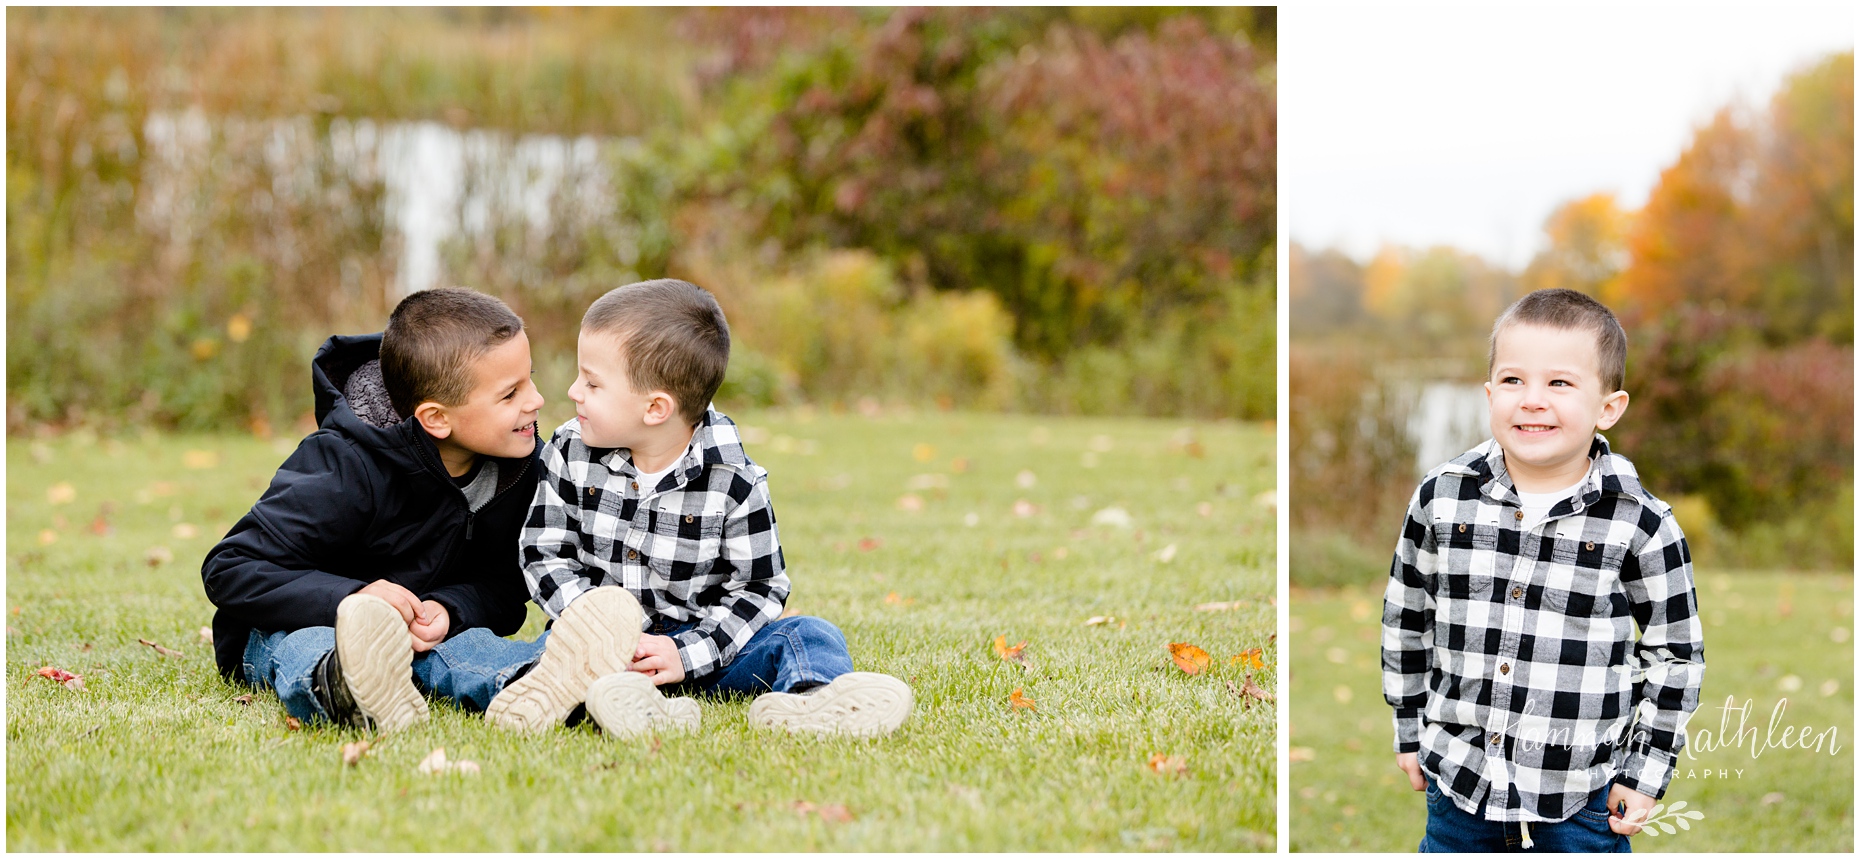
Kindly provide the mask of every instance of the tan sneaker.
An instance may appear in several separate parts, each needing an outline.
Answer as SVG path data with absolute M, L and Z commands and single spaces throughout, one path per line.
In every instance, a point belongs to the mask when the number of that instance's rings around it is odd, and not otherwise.
M 627 739 L 655 730 L 696 730 L 700 724 L 700 709 L 695 701 L 684 697 L 668 698 L 661 694 L 647 676 L 639 672 L 624 671 L 602 677 L 588 688 L 586 702 L 587 712 L 609 737 Z
M 625 671 L 635 652 L 642 625 L 643 612 L 633 595 L 622 587 L 604 586 L 588 591 L 571 604 L 552 626 L 541 660 L 528 672 L 508 685 L 489 703 L 484 716 L 487 721 L 510 730 L 535 732 L 561 725 L 575 706 L 584 702 L 589 686 L 600 677 Z
M 751 702 L 747 718 L 753 727 L 784 728 L 790 731 L 854 737 L 874 737 L 891 733 L 907 719 L 913 708 L 913 695 L 909 686 L 895 677 L 872 672 L 851 672 L 803 693 L 764 693 Z
M 388 601 L 372 595 L 355 593 L 339 603 L 335 625 L 335 661 L 349 698 L 364 718 L 384 734 L 396 731 L 428 719 L 428 705 L 413 683 L 411 668 L 413 656 L 411 633 L 400 613 Z

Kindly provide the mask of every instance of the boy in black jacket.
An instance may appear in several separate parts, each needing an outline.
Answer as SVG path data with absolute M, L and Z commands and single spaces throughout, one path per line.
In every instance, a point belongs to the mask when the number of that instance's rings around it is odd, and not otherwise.
M 332 336 L 312 360 L 318 427 L 281 466 L 263 496 L 206 557 L 202 571 L 206 594 L 218 609 L 213 622 L 216 658 L 223 676 L 276 690 L 287 712 L 299 718 L 397 730 L 427 718 L 423 691 L 481 711 L 510 680 L 542 655 L 544 643 L 504 640 L 523 625 L 529 595 L 518 563 L 517 538 L 539 475 L 536 421 L 543 399 L 531 381 L 531 359 L 521 320 L 496 298 L 461 288 L 418 292 L 399 303 L 382 335 Z M 605 627 L 605 618 L 578 618 Z

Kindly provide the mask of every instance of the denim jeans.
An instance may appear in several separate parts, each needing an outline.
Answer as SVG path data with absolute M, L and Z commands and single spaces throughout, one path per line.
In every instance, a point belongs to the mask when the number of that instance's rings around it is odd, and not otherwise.
M 1427 783 L 1428 816 L 1424 836 L 1418 847 L 1418 852 L 1519 852 L 1523 850 L 1521 824 L 1513 822 L 1488 821 L 1463 811 L 1428 778 Z M 1593 853 L 1632 852 L 1628 837 L 1610 831 L 1607 798 L 1611 785 L 1606 785 L 1591 796 L 1587 805 L 1570 818 L 1561 822 L 1529 824 L 1533 852 Z
M 845 638 L 834 625 L 822 619 L 808 616 L 794 616 L 773 621 L 758 631 L 728 665 L 702 677 L 661 688 L 666 696 L 731 693 L 758 694 L 771 691 L 784 692 L 827 683 L 853 669 Z M 672 635 L 692 628 L 696 623 L 672 624 L 655 623 L 647 630 L 647 634 Z
M 481 712 L 514 676 L 541 656 L 548 632 L 531 642 L 500 638 L 484 628 L 472 628 L 425 652 L 413 655 L 412 675 L 416 688 L 430 697 L 452 700 L 466 710 Z M 287 713 L 307 722 L 330 719 L 312 691 L 312 676 L 318 663 L 335 648 L 334 630 L 330 627 L 313 627 L 287 632 L 252 631 L 245 651 L 243 673 L 250 684 L 276 691 Z

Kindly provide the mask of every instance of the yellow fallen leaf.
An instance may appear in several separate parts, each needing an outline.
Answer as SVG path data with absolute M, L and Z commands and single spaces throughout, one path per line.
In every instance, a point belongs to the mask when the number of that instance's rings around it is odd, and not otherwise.
M 936 451 L 935 447 L 926 443 L 917 443 L 912 450 L 912 455 L 915 460 L 919 462 L 926 462 L 934 458 Z
M 1015 688 L 1009 696 L 1009 702 L 1012 708 L 1021 708 L 1037 711 L 1037 706 L 1033 699 L 1026 697 L 1021 688 Z
M 70 482 L 61 482 L 48 487 L 46 494 L 48 503 L 52 505 L 61 505 L 70 503 L 76 499 L 76 489 Z
M 56 531 L 49 529 L 44 529 L 39 532 L 37 540 L 41 546 L 48 546 L 54 543 L 60 538 Z
M 1176 666 L 1186 673 L 1192 675 L 1200 674 L 1211 666 L 1212 658 L 1206 651 L 1192 644 L 1178 642 L 1167 644 L 1168 649 Z
M 211 450 L 197 450 L 188 450 L 183 456 L 183 463 L 186 468 L 198 470 L 215 468 L 219 462 L 219 454 Z
M 993 650 L 1000 659 L 1026 667 L 1026 658 L 1023 651 L 1028 642 L 1024 640 L 1010 647 L 1004 634 L 993 640 Z
M 1239 664 L 1257 670 L 1265 668 L 1262 648 L 1251 648 L 1231 658 L 1229 664 Z
M 1152 772 L 1162 775 L 1181 777 L 1187 774 L 1186 762 L 1182 757 L 1158 753 L 1154 753 L 1148 760 L 1147 766 Z

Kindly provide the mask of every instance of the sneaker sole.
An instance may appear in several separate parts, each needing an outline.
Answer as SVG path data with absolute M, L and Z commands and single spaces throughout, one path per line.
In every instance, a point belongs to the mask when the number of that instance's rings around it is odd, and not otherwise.
M 810 694 L 766 693 L 756 698 L 749 707 L 748 720 L 753 727 L 782 728 L 790 731 L 864 738 L 889 734 L 903 724 L 913 710 L 913 693 L 906 683 L 889 675 L 866 672 L 853 672 L 841 676 Z
M 628 671 L 603 676 L 588 688 L 586 702 L 587 712 L 608 736 L 618 739 L 637 737 L 653 730 L 677 730 L 696 731 L 700 725 L 700 711 L 696 702 L 686 698 L 665 698 L 644 674 Z
M 590 685 L 603 676 L 625 671 L 636 650 L 643 614 L 635 598 L 624 588 L 610 586 L 591 589 L 572 604 L 553 625 L 543 655 L 537 666 L 501 691 L 486 708 L 485 720 L 508 730 L 537 732 L 561 725 L 575 706 L 584 702 Z
M 383 599 L 371 595 L 353 594 L 339 603 L 335 628 L 336 645 L 342 678 L 358 708 L 384 734 L 400 730 L 428 719 L 428 707 L 412 681 L 411 666 L 413 655 L 410 632 L 399 611 Z

